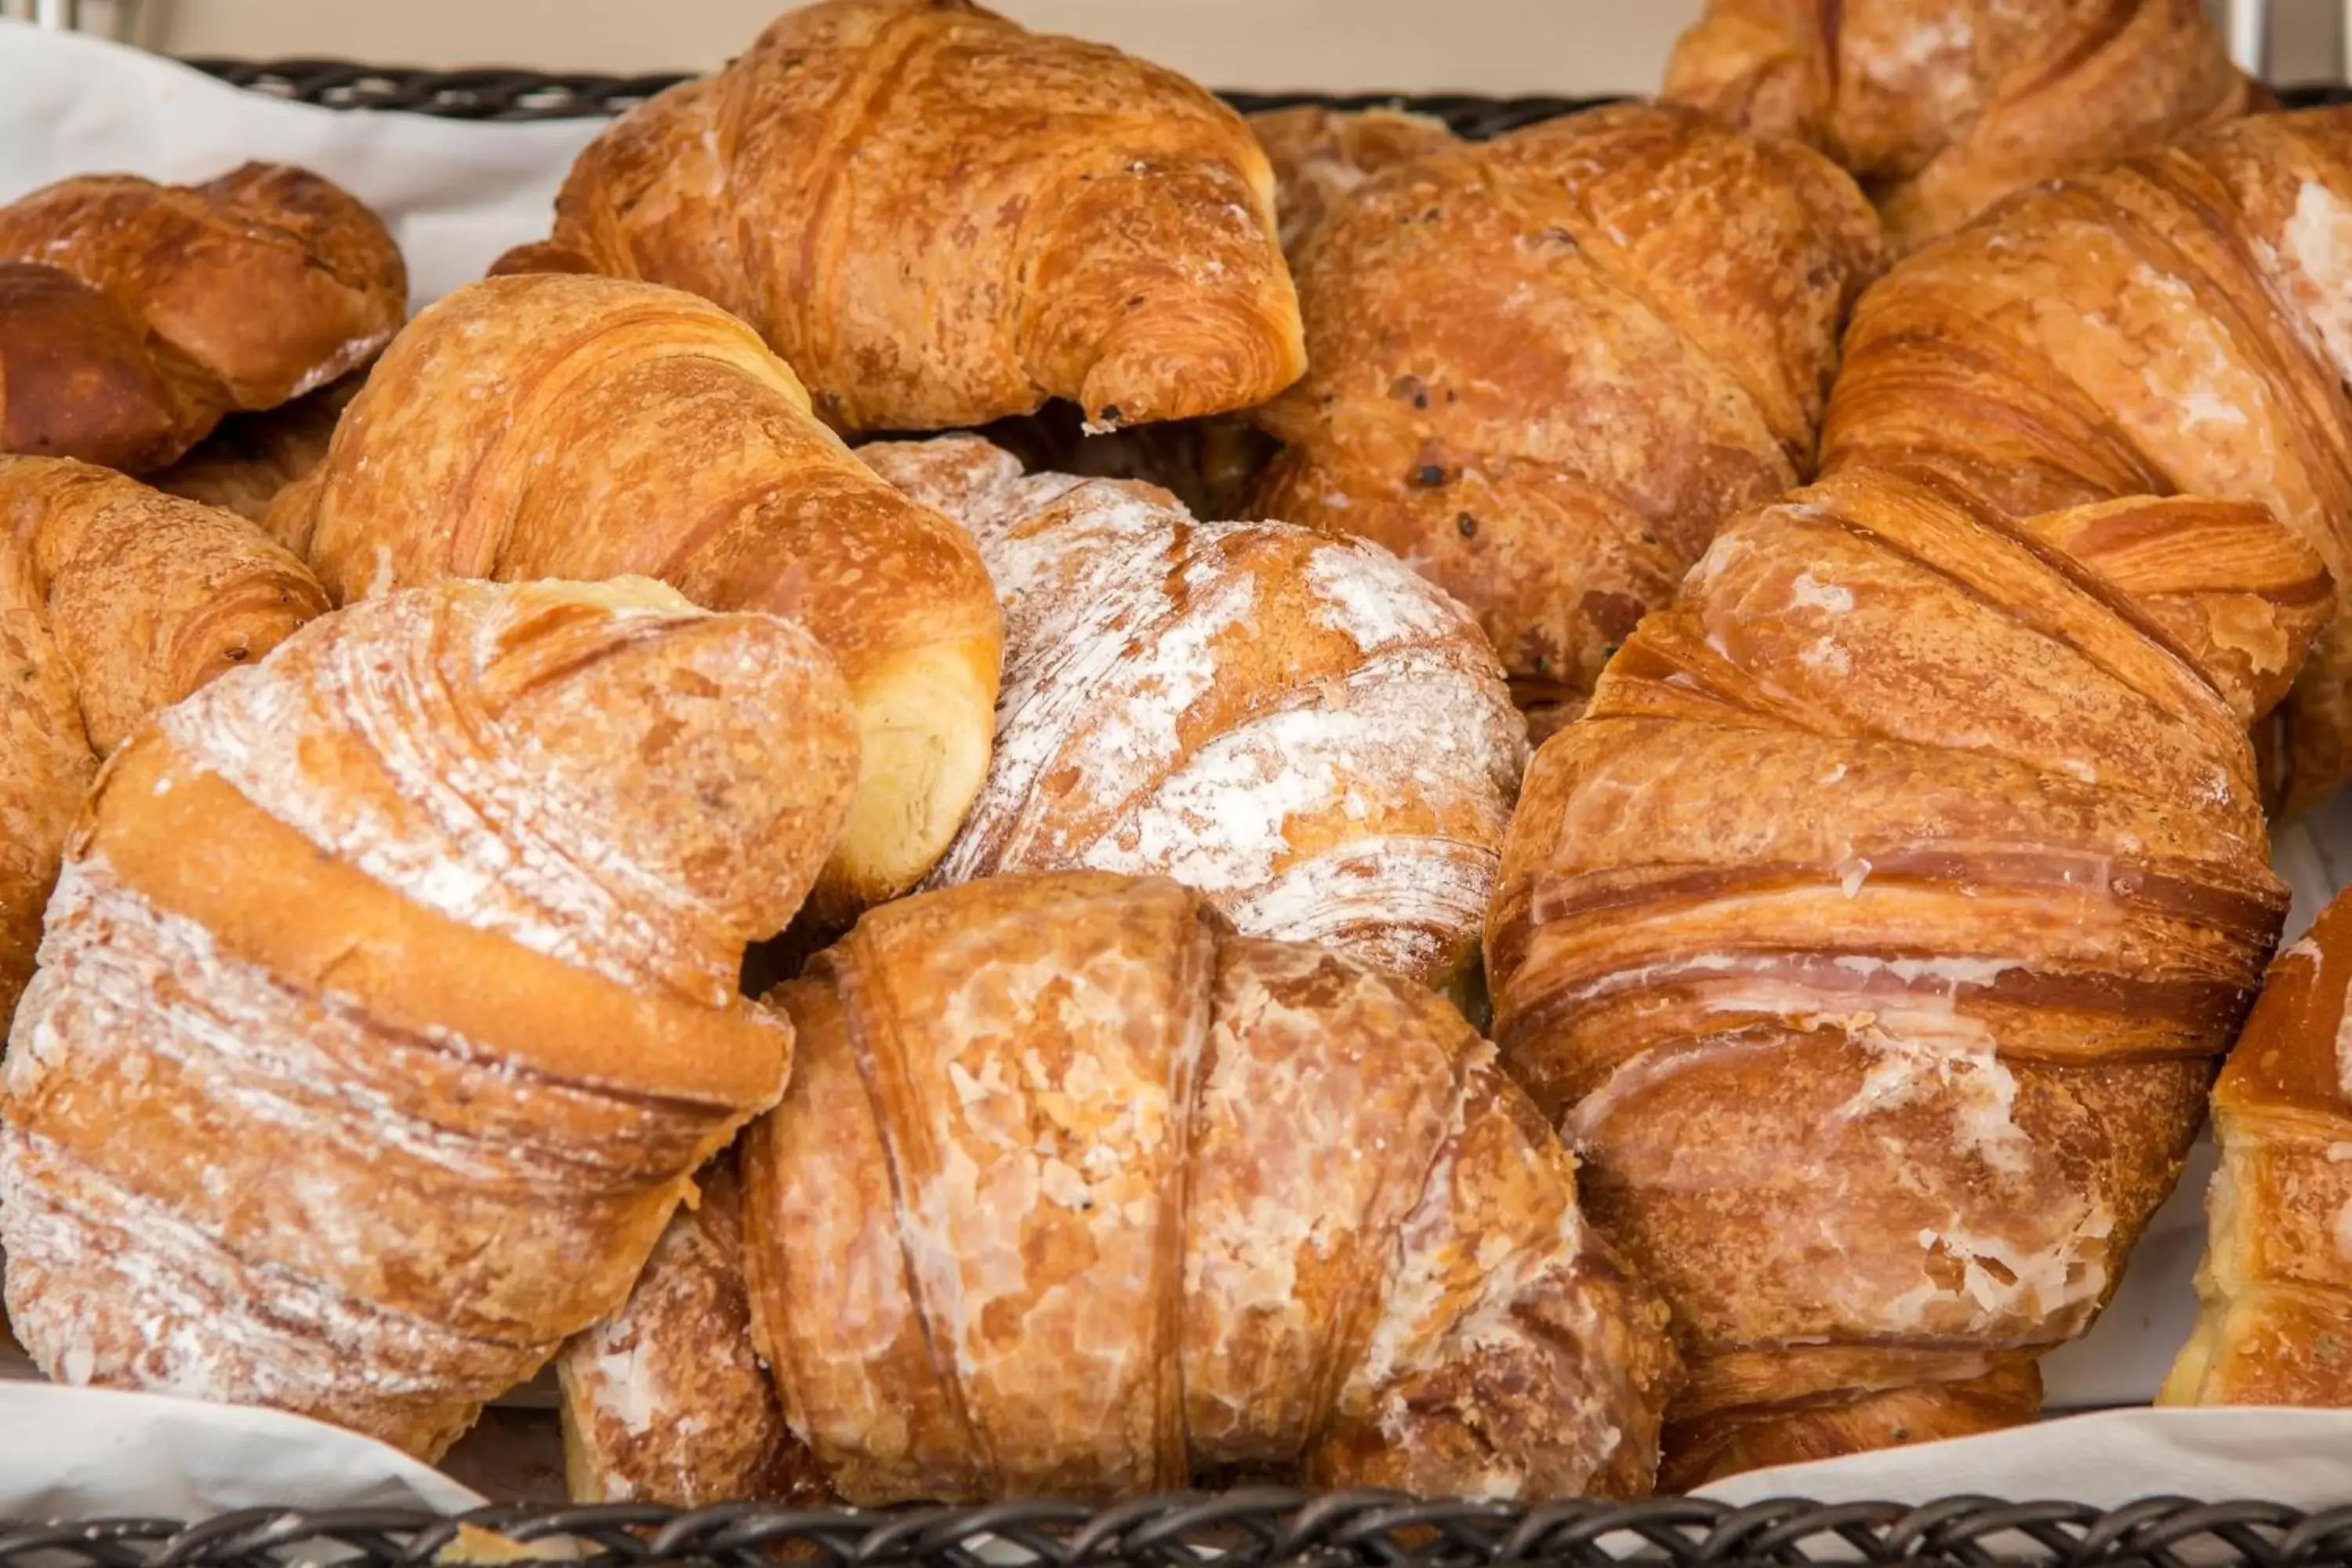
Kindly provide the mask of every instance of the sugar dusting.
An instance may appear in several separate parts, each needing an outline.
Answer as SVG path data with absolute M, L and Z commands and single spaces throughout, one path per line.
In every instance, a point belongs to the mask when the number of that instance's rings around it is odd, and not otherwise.
M 2317 180 L 2305 179 L 2298 189 L 2295 205 L 2276 246 L 2266 258 L 2284 276 L 2289 292 L 2317 333 L 2339 374 L 2352 379 L 2352 203 Z
M 1325 940 L 1383 966 L 1420 969 L 1474 942 L 1499 862 L 1499 846 L 1526 755 L 1525 731 L 1493 657 L 1461 606 L 1377 546 L 1277 523 L 1197 522 L 1150 487 L 1054 475 L 1021 477 L 1008 457 L 979 442 L 952 440 L 899 448 L 877 466 L 913 494 L 956 515 L 973 531 L 1005 605 L 1007 652 L 991 778 L 929 886 L 1007 872 L 1081 867 L 1173 877 L 1202 890 L 1250 933 Z M 1289 622 L 1303 619 L 1354 641 L 1356 659 L 1334 677 L 1315 673 L 1291 646 Z M 1400 835 L 1401 817 L 1432 825 Z
M 161 715 L 162 729 L 195 766 L 214 773 L 325 852 L 455 921 L 508 936 L 531 950 L 635 986 L 674 984 L 678 971 L 673 931 L 705 915 L 680 883 L 637 862 L 594 824 L 567 810 L 530 734 L 505 734 L 436 664 L 441 639 L 471 638 L 470 665 L 488 668 L 509 625 L 498 615 L 475 616 L 446 630 L 435 626 L 439 600 L 405 594 L 344 609 L 345 636 L 306 640 L 307 679 L 288 679 L 272 658 L 223 677 Z M 681 607 L 607 606 L 616 619 L 657 626 L 695 614 Z M 356 754 L 381 771 L 381 784 L 362 789 L 331 776 Z M 320 751 L 322 731 L 347 736 L 338 752 Z
M 332 986 L 304 987 L 221 946 L 203 925 L 155 904 L 87 843 L 68 860 L 48 910 L 38 970 L 15 1016 L 0 1139 L 0 1223 L 13 1318 L 28 1350 L 56 1377 L 303 1410 L 420 1450 L 453 1436 L 478 1404 L 529 1376 L 594 1300 L 546 1264 L 613 1244 L 614 1206 L 659 1202 L 722 1125 L 722 1109 L 543 1076 L 488 1045 L 426 1024 L 404 1031 Z M 596 822 L 574 819 L 527 741 L 499 732 L 488 687 L 518 616 L 566 602 L 542 590 L 448 590 L 398 596 L 347 610 L 167 712 L 161 723 L 164 781 L 212 771 L 333 859 L 366 871 L 416 902 L 616 979 L 687 973 L 661 918 L 699 907 L 641 883 L 654 873 L 594 847 Z M 590 595 L 604 615 L 563 658 L 658 630 L 673 615 Z M 86 1146 L 74 1130 L 142 1118 L 152 1135 Z

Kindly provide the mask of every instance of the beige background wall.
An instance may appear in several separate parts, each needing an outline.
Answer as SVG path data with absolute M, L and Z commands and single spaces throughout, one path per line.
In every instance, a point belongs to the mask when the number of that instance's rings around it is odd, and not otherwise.
M 1160 60 L 1213 85 L 1228 88 L 1591 93 L 1640 90 L 1654 85 L 1672 38 L 1699 8 L 1700 0 L 995 0 L 1000 8 L 1034 26 L 1100 38 Z M 642 71 L 709 68 L 735 50 L 786 0 L 143 0 L 141 40 L 173 52 L 257 56 L 309 54 L 424 65 L 526 64 L 550 68 Z M 2274 79 L 2297 80 L 2336 76 L 2336 36 L 2345 0 L 2274 0 Z

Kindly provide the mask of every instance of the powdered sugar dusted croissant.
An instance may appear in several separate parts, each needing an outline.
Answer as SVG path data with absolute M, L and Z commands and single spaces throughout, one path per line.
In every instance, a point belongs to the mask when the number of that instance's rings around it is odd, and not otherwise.
M 468 1425 L 480 1403 L 531 1374 L 562 1340 L 621 1301 L 695 1168 L 782 1089 L 790 1031 L 736 993 L 744 943 L 788 921 L 840 828 L 855 778 L 854 733 L 838 673 L 803 632 L 765 616 L 708 616 L 656 584 L 442 585 L 348 608 L 142 728 L 100 774 L 75 836 L 7 1055 L 0 1100 L 0 1222 L 9 1310 L 22 1341 L 53 1377 L 290 1408 L 434 1456 Z
M 1196 521 L 1152 486 L 1047 473 L 1024 477 L 1013 457 L 972 437 L 861 447 L 877 472 L 971 529 L 1003 600 L 1008 647 L 991 779 L 929 883 L 935 887 L 1006 872 L 1087 868 L 1175 878 L 1202 891 L 1246 933 L 1328 945 L 1378 967 L 1442 985 L 1471 965 L 1527 749 L 1500 666 L 1467 612 L 1376 544 L 1281 523 Z
M 1499 1047 L 1584 1153 L 1590 1212 L 1672 1302 L 1693 1382 L 1669 1423 L 1667 1481 L 1684 1487 L 1731 1469 L 1982 1429 L 2030 1417 L 2040 1397 L 2034 1358 L 2091 1325 L 2147 1218 L 2179 1178 L 2216 1059 L 2252 997 L 2288 900 L 2272 871 L 2246 723 L 2283 689 L 2331 606 L 2320 562 L 2261 507 L 2180 499 L 2114 501 L 2017 523 L 1927 475 L 1850 468 L 1732 523 L 1690 576 L 1675 608 L 1649 618 L 1607 670 L 1589 713 L 1538 751 L 1511 833 L 1486 940 Z
M 1573 1163 L 1456 1012 L 1435 995 L 1325 951 L 1240 937 L 1196 894 L 1166 881 L 1076 873 L 989 879 L 886 905 L 781 994 L 800 1037 L 792 1088 L 742 1149 L 750 1321 L 791 1436 L 788 1481 L 856 1501 L 1129 1493 L 1234 1478 L 1303 1474 L 1315 1482 L 1482 1496 L 1632 1494 L 1650 1484 L 1657 1414 L 1676 1376 L 1654 1301 L 1578 1217 Z M 599 1443 L 591 1495 L 680 1496 L 672 1433 L 688 1419 L 774 1423 L 747 1394 L 721 1411 L 689 1399 L 718 1383 L 675 1376 L 694 1337 L 720 1323 L 722 1249 L 674 1248 L 675 1289 L 650 1273 L 625 1315 L 566 1353 L 573 1428 L 633 1425 L 654 1438 L 644 1449 Z M 625 1376 L 611 1358 L 625 1345 L 652 1376 Z

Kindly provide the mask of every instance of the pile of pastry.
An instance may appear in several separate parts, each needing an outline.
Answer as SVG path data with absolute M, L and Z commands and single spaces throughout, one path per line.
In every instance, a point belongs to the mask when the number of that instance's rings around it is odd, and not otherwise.
M 0 1004 L 14 1011 L 0 1097 L 0 1242 L 14 1331 L 51 1377 L 301 1411 L 436 1457 L 503 1393 L 556 1366 L 573 1487 L 590 1498 L 901 1500 L 1115 1494 L 1273 1477 L 1479 1497 L 1614 1493 L 2031 1419 L 2040 1356 L 2091 1326 L 2215 1100 L 2223 1150 L 2200 1326 L 2167 1394 L 2179 1402 L 2352 1402 L 2352 910 L 2288 952 L 2217 1090 L 2287 912 L 2267 833 L 2352 773 L 2352 112 L 2273 113 L 2190 0 L 1717 3 L 1678 48 L 1665 94 L 1470 143 L 1412 116 L 1292 110 L 1249 123 L 1172 72 L 946 0 L 828 0 L 784 15 L 735 62 L 617 121 L 575 164 L 549 236 L 407 321 L 401 256 L 360 202 L 299 169 L 256 164 L 186 188 L 92 174 L 0 212 Z

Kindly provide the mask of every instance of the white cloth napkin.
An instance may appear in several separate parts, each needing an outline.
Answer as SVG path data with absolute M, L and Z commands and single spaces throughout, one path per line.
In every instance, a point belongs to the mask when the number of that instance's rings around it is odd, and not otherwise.
M 0 1383 L 0 1520 L 36 1521 L 131 1516 L 193 1520 L 248 1507 L 419 1507 L 454 1513 L 479 1507 L 483 1498 L 380 1442 L 298 1416 L 139 1394 L 66 1388 L 34 1383 Z
M 333 179 L 375 208 L 387 220 L 409 263 L 414 300 L 420 305 L 478 276 L 504 248 L 547 234 L 555 192 L 577 151 L 606 122 L 583 120 L 501 124 L 448 121 L 408 113 L 336 110 L 288 102 L 231 87 L 173 62 L 105 40 L 0 20 L 0 205 L 69 174 L 121 171 L 173 182 L 206 178 L 254 158 L 300 163 Z

